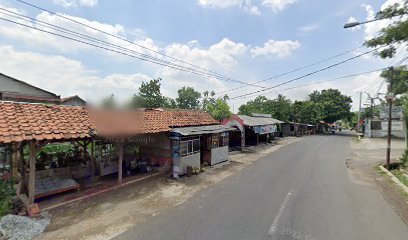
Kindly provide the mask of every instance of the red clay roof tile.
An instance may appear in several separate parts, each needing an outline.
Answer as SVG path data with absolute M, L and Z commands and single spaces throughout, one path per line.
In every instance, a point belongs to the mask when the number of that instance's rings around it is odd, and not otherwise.
M 67 139 L 67 140 L 90 137 L 90 129 L 96 130 L 97 134 L 114 135 L 122 134 L 131 135 L 164 132 L 170 131 L 172 127 L 178 127 L 220 124 L 207 113 L 202 111 L 182 110 L 147 110 L 117 111 L 113 113 L 112 111 L 92 111 L 83 107 L 71 106 L 49 106 L 42 104 L 37 104 L 6 102 L 0 102 L 0 143 L 16 142 L 33 139 L 40 140 Z

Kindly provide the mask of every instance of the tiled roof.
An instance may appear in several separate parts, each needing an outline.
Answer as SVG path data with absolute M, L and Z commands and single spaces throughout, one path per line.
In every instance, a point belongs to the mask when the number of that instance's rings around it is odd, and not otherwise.
M 18 142 L 26 140 L 30 140 L 34 139 L 39 140 L 49 140 L 53 139 L 57 140 L 62 139 L 73 139 L 90 137 L 89 136 L 90 123 L 86 108 L 81 107 L 55 106 L 50 106 L 43 104 L 13 103 L 14 102 L 0 102 L 0 143 Z
M 56 140 L 63 139 L 67 140 L 90 137 L 90 129 L 95 130 L 97 134 L 104 135 L 135 134 L 154 133 L 171 131 L 171 127 L 180 127 L 218 124 L 220 123 L 204 111 L 178 110 L 170 110 L 118 111 L 92 111 L 83 107 L 65 106 L 58 105 L 50 106 L 42 104 L 34 104 L 7 102 L 0 102 L 0 143 L 20 142 L 26 140 Z
M 207 113 L 202 111 L 194 110 L 162 110 L 164 111 L 156 110 L 144 110 L 143 113 L 143 127 L 147 132 L 151 133 L 165 131 L 170 131 L 172 127 L 198 126 L 203 125 L 219 124 L 219 122 L 212 117 Z
M 77 95 L 73 95 L 75 96 L 71 96 L 64 98 L 61 99 L 60 102 L 63 103 L 70 100 L 75 99 L 77 99 L 81 101 L 86 102 L 86 101 L 82 99 L 82 98 Z

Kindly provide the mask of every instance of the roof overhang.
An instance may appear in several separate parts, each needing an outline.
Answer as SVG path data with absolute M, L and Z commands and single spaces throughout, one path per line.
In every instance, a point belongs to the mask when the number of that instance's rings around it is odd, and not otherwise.
M 171 132 L 179 134 L 183 136 L 189 136 L 196 135 L 209 134 L 218 133 L 235 130 L 235 128 L 222 125 L 208 125 L 204 126 L 186 127 L 175 128 L 172 128 Z

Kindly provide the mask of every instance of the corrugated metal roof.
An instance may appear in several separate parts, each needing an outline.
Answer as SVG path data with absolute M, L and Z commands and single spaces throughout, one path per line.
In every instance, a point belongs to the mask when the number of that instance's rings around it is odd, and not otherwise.
M 253 126 L 271 125 L 275 124 L 284 123 L 284 122 L 273 118 L 265 117 L 253 117 L 245 115 L 237 115 L 238 117 L 244 121 L 244 125 Z
M 207 125 L 207 126 L 187 127 L 177 128 L 173 128 L 172 131 L 173 132 L 180 134 L 184 136 L 195 135 L 207 134 L 216 133 L 220 133 L 222 132 L 235 130 L 235 128 L 228 127 L 223 125 Z

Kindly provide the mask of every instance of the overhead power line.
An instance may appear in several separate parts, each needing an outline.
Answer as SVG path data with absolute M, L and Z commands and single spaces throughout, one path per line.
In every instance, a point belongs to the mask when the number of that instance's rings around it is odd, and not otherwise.
M 188 70 L 182 68 L 171 66 L 153 61 L 143 58 L 130 54 L 116 50 L 105 47 L 91 43 L 80 40 L 70 37 L 66 36 L 56 33 L 41 29 L 11 20 L 4 18 L 0 17 L 0 20 L 6 21 L 15 24 L 29 28 L 53 35 L 63 38 L 71 40 L 76 42 L 94 47 L 108 51 L 116 53 L 127 56 L 145 61 L 153 63 L 167 67 L 187 72 L 207 77 L 212 77 L 210 75 Z
M 315 85 L 323 83 L 330 82 L 343 79 L 354 77 L 380 71 L 387 69 L 388 68 L 380 68 L 382 69 L 378 69 L 364 72 L 352 74 L 344 76 L 334 78 L 327 80 L 320 81 L 306 84 L 296 86 L 283 89 L 277 89 L 274 91 L 281 92 L 299 88 Z M 273 92 L 266 92 L 265 95 L 271 93 Z M 245 97 L 241 98 L 239 99 L 242 99 L 247 98 Z M 251 96 L 246 96 L 249 97 Z
M 379 48 L 374 49 L 360 54 L 347 59 L 317 70 L 303 75 L 295 78 L 278 84 L 264 89 L 255 91 L 230 98 L 231 99 L 236 99 L 251 95 L 269 90 L 292 82 L 297 81 L 304 78 L 329 69 L 340 65 L 350 61 L 354 59 L 358 58 L 371 53 L 378 50 L 379 49 L 383 47 L 379 47 Z
M 225 78 L 225 76 L 210 70 L 194 64 L 188 62 L 168 55 L 161 52 L 142 45 L 138 44 L 127 39 L 105 31 L 89 25 L 85 23 L 76 20 L 65 16 L 61 14 L 57 13 L 26 1 L 20 0 L 14 0 L 16 1 L 31 7 L 51 14 L 66 20 L 73 22 L 82 26 L 96 31 L 112 37 L 117 39 L 128 43 L 139 47 L 151 52 L 155 53 L 168 58 L 188 65 L 194 67 L 207 71 L 220 76 Z
M 210 77 L 225 81 L 237 83 L 247 85 L 259 87 L 258 85 L 246 83 L 241 81 L 230 78 L 222 77 L 209 73 L 191 68 L 180 65 L 150 56 L 130 49 L 113 44 L 108 42 L 73 31 L 68 29 L 44 22 L 30 17 L 7 10 L 1 7 L 0 10 L 9 12 L 17 16 L 15 16 L 2 12 L 3 15 L 9 16 L 21 19 L 29 22 L 33 21 L 37 23 L 37 25 L 51 29 L 60 32 L 74 36 L 75 38 L 49 31 L 25 24 L 4 18 L 0 18 L 2 20 L 22 26 L 40 31 L 49 34 L 64 38 L 84 44 L 109 51 L 132 57 L 145 61 L 167 67 L 195 74 L 206 77 Z M 115 49 L 118 49 L 122 51 L 113 50 Z M 85 41 L 76 38 L 84 39 Z M 107 47 L 113 47 L 113 49 Z M 127 54 L 130 52 L 132 54 Z M 86 42 L 88 41 L 93 43 Z
M 320 60 L 311 64 L 305 65 L 283 73 L 278 74 L 268 78 L 263 79 L 259 81 L 253 82 L 254 84 L 263 82 L 275 79 L 292 73 L 311 67 L 330 60 L 334 59 L 347 54 L 355 51 L 359 49 L 365 45 L 360 45 L 360 46 L 333 56 L 331 57 L 326 58 L 322 60 Z M 244 88 L 241 86 L 239 87 L 234 88 L 219 92 L 216 94 L 221 94 Z

